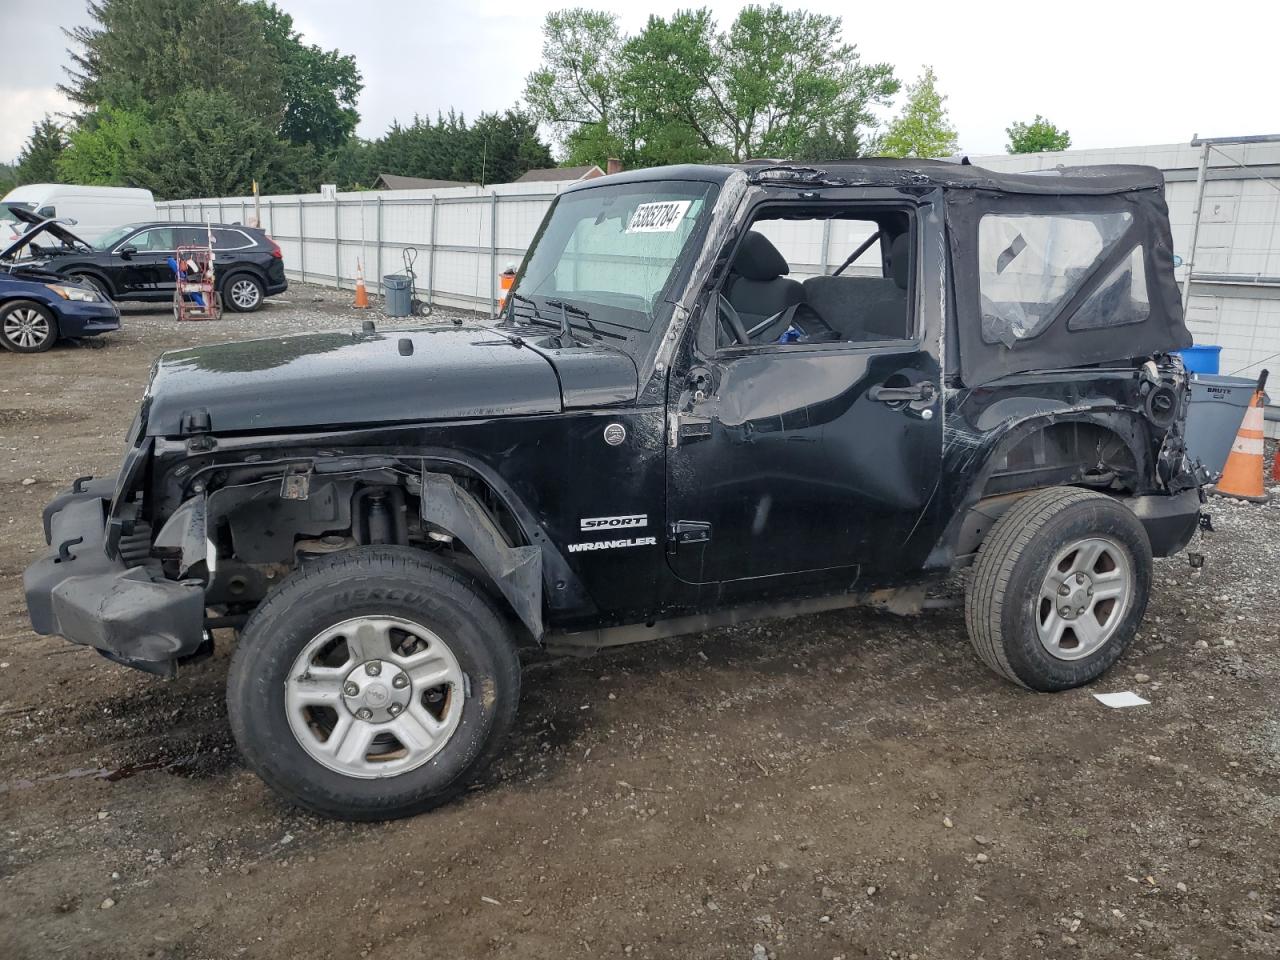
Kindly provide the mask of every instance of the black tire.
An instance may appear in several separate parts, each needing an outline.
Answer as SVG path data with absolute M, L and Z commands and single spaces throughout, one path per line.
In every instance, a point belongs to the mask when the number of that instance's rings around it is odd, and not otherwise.
M 73 273 L 68 275 L 68 279 L 93 287 L 104 299 L 109 301 L 113 299 L 112 291 L 106 281 L 102 278 L 94 274 L 88 273 Z
M 51 349 L 60 336 L 56 317 L 48 308 L 38 302 L 26 299 L 9 301 L 0 306 L 0 345 L 15 353 L 39 353 Z
M 326 816 L 352 820 L 385 820 L 416 814 L 445 803 L 463 790 L 494 759 L 514 720 L 519 698 L 520 666 L 510 629 L 482 587 L 463 573 L 421 551 L 403 547 L 363 547 L 314 562 L 290 576 L 258 607 L 244 628 L 230 666 L 227 697 L 230 726 L 246 763 L 271 787 L 292 802 Z M 460 721 L 441 749 L 422 765 L 396 775 L 364 780 L 326 767 L 305 750 L 291 728 L 287 714 L 285 683 L 294 662 L 313 639 L 332 626 L 360 616 L 409 618 L 434 632 L 446 643 L 467 680 Z
M 1145 529 L 1129 509 L 1104 493 L 1057 486 L 1019 499 L 995 524 L 981 545 L 966 595 L 966 626 L 977 655 L 996 673 L 1027 688 L 1045 692 L 1061 691 L 1090 683 L 1112 666 L 1130 644 L 1144 616 L 1152 578 L 1152 553 Z M 1065 550 L 1086 538 L 1102 538 L 1115 546 L 1130 565 L 1126 572 L 1132 586 L 1126 591 L 1127 604 L 1114 614 L 1116 621 L 1101 632 L 1102 644 L 1086 656 L 1082 646 L 1080 659 L 1060 659 L 1040 640 L 1040 622 L 1054 615 L 1058 602 L 1041 596 L 1052 563 Z M 1090 606 L 1086 616 L 1095 616 L 1094 608 Z
M 229 275 L 224 281 L 221 289 L 223 305 L 233 311 L 243 313 L 254 312 L 261 308 L 265 297 L 265 287 L 261 280 L 252 274 L 243 271 Z M 242 288 L 243 293 L 237 288 Z

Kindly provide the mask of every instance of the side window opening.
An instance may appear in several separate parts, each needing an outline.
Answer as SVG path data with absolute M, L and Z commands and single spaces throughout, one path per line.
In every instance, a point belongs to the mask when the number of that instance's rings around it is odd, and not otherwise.
M 1147 292 L 1145 256 L 1143 246 L 1136 246 L 1128 257 L 1119 263 L 1076 311 L 1067 323 L 1068 331 L 1083 330 L 1126 325 L 1145 321 L 1150 314 L 1150 303 Z
M 1132 214 L 1124 212 L 1036 215 L 987 213 L 980 221 L 978 233 L 978 259 L 983 341 L 1011 347 L 1044 331 L 1099 264 L 1116 246 L 1132 224 Z
M 908 291 L 914 263 L 909 215 L 901 211 L 844 209 L 835 211 L 828 207 L 803 211 L 768 208 L 753 220 L 737 249 L 720 294 L 717 342 L 720 347 L 798 343 L 850 343 L 910 339 L 913 327 Z

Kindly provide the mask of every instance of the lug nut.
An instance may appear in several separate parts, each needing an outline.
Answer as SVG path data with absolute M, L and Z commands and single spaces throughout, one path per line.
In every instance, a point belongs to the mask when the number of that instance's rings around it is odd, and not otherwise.
M 1085 607 L 1081 607 L 1076 610 L 1077 616 L 1079 616 L 1083 615 L 1085 611 Z
M 344 692 L 346 696 L 353 697 L 359 695 L 359 686 L 353 682 L 349 682 L 344 685 Z
M 1070 616 L 1071 612 L 1070 608 L 1066 607 L 1062 607 L 1059 612 L 1062 616 L 1066 617 Z
M 362 720 L 369 721 L 372 717 L 372 711 L 368 708 L 362 708 L 357 711 L 357 717 Z
M 1086 591 L 1086 595 L 1091 597 L 1092 595 L 1093 597 L 1093 592 L 1094 592 L 1092 587 L 1088 587 Z
M 408 685 L 408 677 L 402 673 L 395 676 L 392 681 L 393 687 L 401 689 Z
M 1076 580 L 1078 584 L 1083 584 L 1085 580 L 1084 574 L 1077 574 Z
M 366 664 L 366 673 L 370 676 L 378 676 L 381 671 L 381 664 L 377 661 L 371 661 Z
M 393 702 L 389 705 L 388 710 L 389 714 L 393 717 L 397 715 L 402 709 L 401 705 Z
M 1064 596 L 1068 595 L 1069 591 L 1069 587 L 1064 583 L 1059 587 L 1058 592 L 1060 596 Z

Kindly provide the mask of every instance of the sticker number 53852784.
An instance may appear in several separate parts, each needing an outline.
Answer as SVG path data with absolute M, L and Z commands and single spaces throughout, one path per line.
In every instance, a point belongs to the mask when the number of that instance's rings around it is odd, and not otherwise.
M 643 203 L 637 206 L 628 222 L 626 233 L 664 232 L 675 232 L 693 201 L 687 200 L 679 200 Z

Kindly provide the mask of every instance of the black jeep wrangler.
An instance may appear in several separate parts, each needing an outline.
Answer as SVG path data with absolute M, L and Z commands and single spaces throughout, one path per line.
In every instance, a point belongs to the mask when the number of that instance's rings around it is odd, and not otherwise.
M 1188 379 L 1174 350 L 1191 345 L 1177 294 L 1162 176 L 1148 167 L 1094 167 L 1010 176 L 945 162 L 864 160 L 809 168 L 783 164 L 664 167 L 602 178 L 565 190 L 540 225 L 500 316 L 486 322 L 437 322 L 411 330 L 325 333 L 168 352 L 157 361 L 116 476 L 79 480 L 43 512 L 48 551 L 24 576 L 34 629 L 94 647 L 114 661 L 165 676 L 210 648 L 215 627 L 240 632 L 227 683 L 230 725 L 248 764 L 288 799 L 330 816 L 378 820 L 423 811 L 455 795 L 491 760 L 514 719 L 520 686 L 519 644 L 585 651 L 756 618 L 871 603 L 899 613 L 923 609 L 930 582 L 971 563 L 965 617 L 978 656 L 1002 676 L 1031 690 L 1058 691 L 1094 681 L 1120 657 L 1145 615 L 1154 557 L 1182 551 L 1198 527 L 1203 473 L 1183 448 Z

